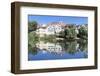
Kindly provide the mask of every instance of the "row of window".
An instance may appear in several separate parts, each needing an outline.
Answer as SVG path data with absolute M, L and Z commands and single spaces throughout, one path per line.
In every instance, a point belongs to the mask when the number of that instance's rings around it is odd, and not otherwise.
M 50 28 L 49 26 L 48 31 L 50 31 L 61 30 L 60 26 L 59 28 Z

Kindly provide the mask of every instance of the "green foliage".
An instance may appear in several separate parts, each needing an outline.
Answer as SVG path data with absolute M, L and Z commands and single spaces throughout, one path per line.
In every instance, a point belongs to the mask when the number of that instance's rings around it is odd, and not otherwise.
M 82 26 L 81 28 L 80 26 L 79 33 L 80 38 L 87 39 L 88 35 L 88 31 L 87 28 Z
M 34 32 L 36 31 L 33 31 L 29 33 L 28 36 L 28 44 L 32 46 L 33 48 L 38 41 L 39 41 L 39 36 Z
M 35 31 L 37 28 L 38 23 L 35 21 L 30 21 L 32 22 L 28 22 L 28 31 L 30 32 L 31 31 Z
M 55 42 L 56 38 L 56 36 L 54 35 L 45 35 L 44 37 L 40 37 L 39 39 L 40 41 L 44 41 L 45 43 L 48 42 Z
M 69 28 L 65 29 L 64 33 L 65 31 L 65 38 L 70 39 L 75 39 L 77 36 L 76 32 L 74 27 Z
M 36 31 L 31 31 L 33 32 L 29 32 L 28 35 L 28 49 L 30 53 L 31 51 L 31 54 L 36 55 L 37 53 L 36 43 L 39 41 L 39 36 L 34 32 Z

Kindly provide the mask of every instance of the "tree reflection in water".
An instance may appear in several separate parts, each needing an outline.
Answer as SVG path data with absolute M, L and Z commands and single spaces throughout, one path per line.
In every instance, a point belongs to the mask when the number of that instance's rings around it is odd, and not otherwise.
M 88 56 L 88 47 L 87 49 L 88 45 L 88 41 L 86 40 L 80 40 L 79 43 L 79 50 L 84 52 L 84 57 L 87 58 Z
M 34 55 L 36 55 L 38 53 L 37 48 L 38 47 L 33 47 L 30 45 L 28 45 L 29 52 Z

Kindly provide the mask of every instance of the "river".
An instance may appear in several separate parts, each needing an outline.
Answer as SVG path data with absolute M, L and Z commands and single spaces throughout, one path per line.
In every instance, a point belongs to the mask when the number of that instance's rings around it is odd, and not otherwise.
M 64 59 L 77 59 L 84 58 L 88 58 L 88 47 L 87 49 L 88 45 L 86 44 L 88 44 L 87 40 L 70 40 L 72 41 L 64 40 L 57 40 L 59 41 L 51 42 L 40 41 L 34 44 L 36 45 L 34 47 L 28 46 L 30 47 L 29 48 L 31 47 L 28 52 L 28 59 L 29 61 L 38 60 L 49 60 Z

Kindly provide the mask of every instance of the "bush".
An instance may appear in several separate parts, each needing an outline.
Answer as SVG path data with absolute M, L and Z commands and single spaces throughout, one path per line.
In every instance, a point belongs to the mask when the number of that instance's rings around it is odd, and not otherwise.
M 38 41 L 39 41 L 39 36 L 34 32 L 36 31 L 33 31 L 29 33 L 28 36 L 28 44 L 30 44 L 33 48 Z

